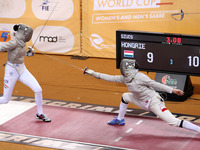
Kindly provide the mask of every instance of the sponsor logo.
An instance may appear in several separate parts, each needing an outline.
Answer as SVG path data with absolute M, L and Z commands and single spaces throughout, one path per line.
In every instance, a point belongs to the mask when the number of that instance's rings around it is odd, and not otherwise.
M 104 41 L 102 37 L 101 37 L 97 34 L 91 34 L 90 39 L 92 46 L 93 46 L 98 49 L 102 49 L 102 46 L 101 45 Z
M 47 0 L 43 0 L 43 2 L 40 6 L 43 12 L 44 11 L 49 11 L 51 9 L 48 7 L 51 7 L 47 4 L 51 2 Z
M 161 6 L 156 4 L 161 2 L 159 1 L 161 0 L 94 0 L 94 5 L 93 9 L 96 10 L 108 10 L 125 9 L 133 9 L 150 8 L 158 8 Z
M 66 140 L 61 139 L 51 138 L 36 136 L 22 134 L 6 132 L 0 131 L 0 141 L 5 141 L 5 142 L 22 144 L 26 145 L 37 146 L 55 149 L 63 149 L 78 150 L 85 149 L 89 150 L 102 149 L 102 145 L 95 144 L 95 145 L 90 144 L 86 143 L 82 143 Z M 108 149 L 112 150 L 121 150 L 121 148 L 117 148 L 113 147 Z
M 32 0 L 32 10 L 34 14 L 38 19 L 45 20 L 49 19 L 50 20 L 66 20 L 70 18 L 73 15 L 74 11 L 74 4 L 73 0 L 62 0 L 58 1 L 54 0 Z M 51 12 L 52 14 L 49 13 Z
M 39 39 L 40 42 L 54 42 L 54 43 L 58 42 L 58 37 L 57 36 L 51 37 L 53 36 L 40 36 Z
M 177 85 L 177 80 L 175 79 L 170 79 L 172 78 L 168 75 L 164 75 L 166 76 L 163 76 L 161 80 L 163 84 L 168 85 Z
M 66 27 L 54 26 L 45 26 L 44 30 L 43 31 L 43 26 L 40 26 L 35 29 L 31 40 L 35 42 L 35 46 L 38 50 L 46 52 L 64 53 L 69 51 L 73 48 L 74 44 L 74 36 L 71 31 L 67 28 Z M 40 36 L 39 33 L 40 35 L 41 30 L 42 30 L 42 34 Z M 39 34 L 39 37 L 38 36 Z
M 11 40 L 10 31 L 0 31 L 0 42 L 6 42 Z
M 100 35 L 96 34 L 91 34 L 90 39 L 91 45 L 96 48 L 99 49 L 108 48 L 113 47 L 111 48 L 115 48 L 115 45 L 107 45 L 103 44 L 104 40 L 103 39 Z
M 124 57 L 126 57 L 133 58 L 134 56 L 134 52 L 129 50 L 124 50 Z

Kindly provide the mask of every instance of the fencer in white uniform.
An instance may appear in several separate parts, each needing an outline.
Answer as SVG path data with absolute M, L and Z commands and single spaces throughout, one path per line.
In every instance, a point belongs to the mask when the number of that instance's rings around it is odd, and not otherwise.
M 143 109 L 149 111 L 151 111 L 164 121 L 173 126 L 182 127 L 191 130 L 196 131 L 200 133 L 200 127 L 188 121 L 182 120 L 179 119 L 174 117 L 170 111 L 166 108 L 163 98 L 161 97 L 157 91 L 161 91 L 170 93 L 174 93 L 180 96 L 181 96 L 185 93 L 184 92 L 178 89 L 173 89 L 173 88 L 163 84 L 159 83 L 154 80 L 152 80 L 146 75 L 140 72 L 137 71 L 139 71 L 136 66 L 135 60 L 131 59 L 123 59 L 120 64 L 120 70 L 122 75 L 110 75 L 97 72 L 94 71 L 86 67 L 84 70 L 84 74 L 88 74 L 93 76 L 98 79 L 102 79 L 108 81 L 121 83 L 125 83 L 127 85 L 129 92 L 127 93 L 123 93 L 122 98 L 119 109 L 119 113 L 117 117 L 107 123 L 110 125 L 125 125 L 125 119 L 124 119 L 126 111 L 128 107 L 128 103 L 130 102 Z
M 5 69 L 4 84 L 4 90 L 3 95 L 0 99 L 0 104 L 5 104 L 9 102 L 11 98 L 14 87 L 17 81 L 18 80 L 29 87 L 34 91 L 35 95 L 35 99 L 37 106 L 37 113 L 35 117 L 38 119 L 42 120 L 45 122 L 50 122 L 51 120 L 43 113 L 42 100 L 43 100 L 42 95 L 42 89 L 37 81 L 34 77 L 27 69 L 24 63 L 24 57 L 27 56 L 33 56 L 34 54 L 34 49 L 30 47 L 28 47 L 29 49 L 30 50 L 26 51 L 26 42 L 30 41 L 31 38 L 33 33 L 33 29 L 30 27 L 26 25 L 22 24 L 18 24 L 13 27 L 14 31 L 15 31 L 14 36 L 11 40 L 5 43 L 1 43 L 0 46 L 0 52 L 5 51 L 7 51 L 7 60 Z

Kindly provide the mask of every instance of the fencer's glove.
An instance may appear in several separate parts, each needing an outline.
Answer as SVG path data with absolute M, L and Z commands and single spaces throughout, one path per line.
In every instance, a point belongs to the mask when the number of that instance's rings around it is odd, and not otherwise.
M 35 51 L 33 47 L 29 46 L 28 47 L 28 51 L 26 52 L 26 56 L 31 57 L 29 56 L 34 56 L 35 55 Z
M 89 67 L 85 67 L 83 71 L 84 71 L 83 74 L 87 74 L 92 75 L 92 74 L 94 71 L 90 69 L 87 68 Z
M 100 79 L 100 73 L 94 71 L 90 69 L 87 68 L 89 67 L 85 67 L 83 71 L 83 74 L 88 74 L 93 76 L 98 79 Z

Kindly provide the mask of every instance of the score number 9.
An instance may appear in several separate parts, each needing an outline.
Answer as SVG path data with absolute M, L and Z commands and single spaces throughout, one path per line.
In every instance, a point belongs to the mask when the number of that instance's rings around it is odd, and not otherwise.
M 147 62 L 152 63 L 153 63 L 153 53 L 152 52 L 148 52 L 147 55 Z

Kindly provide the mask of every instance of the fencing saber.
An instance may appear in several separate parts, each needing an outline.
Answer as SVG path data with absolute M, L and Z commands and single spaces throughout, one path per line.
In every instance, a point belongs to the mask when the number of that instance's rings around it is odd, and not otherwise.
M 66 62 L 54 57 L 44 53 L 41 53 L 44 55 L 53 59 L 61 62 L 75 68 L 80 70 L 83 71 L 85 70 L 83 69 L 82 69 L 76 66 Z
M 182 9 L 181 8 L 181 12 L 179 13 L 171 14 L 171 17 L 176 20 L 179 21 L 181 21 L 184 17 L 185 15 L 192 14 L 200 14 L 200 13 L 184 13 Z M 179 19 L 175 17 L 180 16 L 180 18 Z

